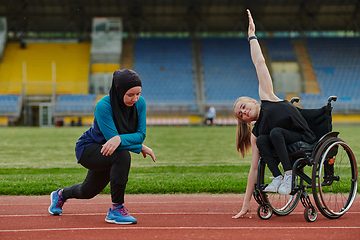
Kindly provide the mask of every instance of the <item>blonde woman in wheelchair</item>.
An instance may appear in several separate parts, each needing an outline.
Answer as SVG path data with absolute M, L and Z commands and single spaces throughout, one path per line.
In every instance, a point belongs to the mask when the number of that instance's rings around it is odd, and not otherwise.
M 238 121 L 236 139 L 236 144 L 238 152 L 244 157 L 252 148 L 252 158 L 244 201 L 241 211 L 232 218 L 239 218 L 251 213 L 251 208 L 250 201 L 255 188 L 259 158 L 262 156 L 274 177 L 273 181 L 263 190 L 266 192 L 277 192 L 284 195 L 290 194 L 291 190 L 292 166 L 289 159 L 286 145 L 299 141 L 303 141 L 311 144 L 315 142 L 316 138 L 314 134 L 310 129 L 307 123 L 295 106 L 285 100 L 280 99 L 274 94 L 272 80 L 264 59 L 260 46 L 255 34 L 255 26 L 250 11 L 247 10 L 249 21 L 248 34 L 248 38 L 250 45 L 251 57 L 256 70 L 259 82 L 259 96 L 261 100 L 261 104 L 249 97 L 241 97 L 237 99 L 234 105 L 234 114 Z M 273 154 L 274 150 L 282 165 L 285 173 L 281 173 L 274 159 Z M 251 124 L 255 122 L 253 129 Z

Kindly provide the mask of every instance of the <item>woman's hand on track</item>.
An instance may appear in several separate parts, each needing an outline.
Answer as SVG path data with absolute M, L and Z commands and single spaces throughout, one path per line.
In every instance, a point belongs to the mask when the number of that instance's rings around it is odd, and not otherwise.
M 235 219 L 243 217 L 247 214 L 249 214 L 249 218 L 252 218 L 251 211 L 251 207 L 250 203 L 244 203 L 241 211 L 236 215 L 231 218 L 234 218 Z

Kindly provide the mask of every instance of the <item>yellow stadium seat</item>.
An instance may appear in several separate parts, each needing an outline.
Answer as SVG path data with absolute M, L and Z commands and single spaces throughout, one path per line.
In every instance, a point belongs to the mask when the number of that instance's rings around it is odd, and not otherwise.
M 0 65 L 0 79 L 1 93 L 13 93 L 20 94 L 25 79 L 26 84 L 25 93 L 31 95 L 45 95 L 52 94 L 53 88 L 53 77 L 56 81 L 56 92 L 61 93 L 84 94 L 88 93 L 89 64 L 90 60 L 90 43 L 27 43 L 25 48 L 20 48 L 19 43 L 8 43 L 5 49 L 2 61 Z
M 8 126 L 8 118 L 6 117 L 0 117 L 0 126 Z

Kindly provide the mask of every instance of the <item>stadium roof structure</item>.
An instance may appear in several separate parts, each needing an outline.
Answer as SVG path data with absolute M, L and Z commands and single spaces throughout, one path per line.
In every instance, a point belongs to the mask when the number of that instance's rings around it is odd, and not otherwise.
M 247 8 L 251 10 L 257 26 L 257 30 L 270 32 L 275 31 L 349 31 L 360 32 L 360 0 L 354 0 L 234 0 L 5 0 L 0 2 L 0 17 L 7 17 L 7 30 L 20 38 L 26 36 L 30 33 L 49 32 L 61 32 L 86 33 L 91 32 L 92 18 L 97 17 L 122 17 L 124 32 L 135 34 L 141 32 L 208 32 L 247 31 L 248 20 L 245 12 Z

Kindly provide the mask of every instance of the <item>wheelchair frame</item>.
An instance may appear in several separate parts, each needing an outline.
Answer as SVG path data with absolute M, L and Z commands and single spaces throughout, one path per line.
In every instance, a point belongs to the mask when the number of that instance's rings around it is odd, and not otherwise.
M 314 222 L 317 218 L 317 209 L 326 217 L 330 219 L 335 219 L 340 217 L 348 211 L 355 199 L 357 193 L 358 175 L 356 160 L 351 148 L 342 140 L 338 138 L 339 132 L 330 131 L 324 135 L 313 145 L 305 144 L 304 149 L 300 149 L 295 153 L 289 154 L 289 158 L 293 160 L 292 189 L 290 195 L 273 194 L 262 191 L 267 185 L 264 181 L 265 174 L 267 167 L 262 157 L 259 160 L 257 181 L 253 195 L 254 198 L 259 205 L 257 213 L 260 218 L 265 220 L 270 218 L 274 212 L 274 215 L 283 216 L 290 214 L 296 207 L 300 200 L 305 209 L 304 214 L 305 221 Z M 335 175 L 334 164 L 337 160 L 335 158 L 340 150 L 343 150 L 339 161 L 342 162 L 343 157 L 348 157 L 350 161 L 350 172 L 351 177 L 349 181 L 350 187 L 350 193 L 343 207 L 339 209 L 333 210 L 325 196 L 325 191 L 327 187 L 331 188 L 334 182 L 346 181 L 346 177 Z M 328 99 L 327 108 L 330 127 L 332 128 L 331 121 L 331 109 L 332 111 L 331 101 L 337 101 L 337 96 L 330 96 Z M 279 198 L 284 198 L 280 207 L 276 206 L 271 199 L 271 195 L 276 196 Z M 313 195 L 317 208 L 313 205 L 309 196 L 306 192 L 308 188 L 312 189 Z M 303 171 L 305 166 L 313 166 L 311 177 Z M 290 103 L 299 102 L 299 98 L 293 98 Z M 337 189 L 339 192 L 344 190 Z

